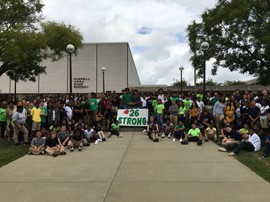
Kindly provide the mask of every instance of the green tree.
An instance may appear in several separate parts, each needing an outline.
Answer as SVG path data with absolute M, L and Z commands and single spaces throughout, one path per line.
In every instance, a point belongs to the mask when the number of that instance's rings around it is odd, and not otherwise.
M 179 80 L 174 79 L 174 81 L 172 85 L 173 86 L 181 86 L 181 81 Z M 182 86 L 188 86 L 187 81 L 183 79 L 182 82 Z
M 270 2 L 262 0 L 230 0 L 218 0 L 215 8 L 207 10 L 202 14 L 202 22 L 200 23 L 193 22 L 187 29 L 190 42 L 197 43 L 191 46 L 191 50 L 193 54 L 191 60 L 196 65 L 198 54 L 201 58 L 202 53 L 198 46 L 204 40 L 209 41 L 210 47 L 207 53 L 207 59 L 214 58 L 212 73 L 216 73 L 219 67 L 229 68 L 232 72 L 237 70 L 243 73 L 248 73 L 255 76 L 258 76 L 260 82 L 265 85 L 270 83 L 270 17 Z
M 55 61 L 59 59 L 63 56 L 67 44 L 72 43 L 76 48 L 76 50 L 82 46 L 82 34 L 72 26 L 54 22 L 45 21 L 41 14 L 43 5 L 40 0 L 0 0 L 0 59 L 1 63 L 0 68 L 0 76 L 6 73 L 10 78 L 17 81 L 20 80 L 27 81 L 25 80 L 35 81 L 38 75 L 46 72 L 46 67 L 42 66 L 41 63 L 44 59 L 50 58 Z
M 206 86 L 218 86 L 219 85 L 216 81 L 215 83 L 212 79 L 210 79 L 206 81 Z M 199 83 L 195 84 L 198 86 L 203 86 L 203 82 L 201 82 Z

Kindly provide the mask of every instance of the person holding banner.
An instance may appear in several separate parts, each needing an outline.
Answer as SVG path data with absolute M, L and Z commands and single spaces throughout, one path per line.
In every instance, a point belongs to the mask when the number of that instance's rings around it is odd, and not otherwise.
M 153 116 L 150 116 L 150 119 L 147 125 L 147 129 L 148 135 L 151 140 L 153 140 L 153 142 L 159 142 L 158 135 L 159 129 L 158 125 Z

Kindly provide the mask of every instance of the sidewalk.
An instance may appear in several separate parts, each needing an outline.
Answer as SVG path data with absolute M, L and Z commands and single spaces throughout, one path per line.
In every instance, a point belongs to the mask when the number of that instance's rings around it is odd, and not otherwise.
M 55 158 L 48 156 L 26 156 L 5 166 L 0 169 L 0 202 L 30 202 L 34 201 L 43 202 L 53 201 L 58 202 L 82 201 L 89 202 L 124 202 L 129 201 L 148 202 L 195 201 L 206 202 L 229 201 L 238 202 L 264 202 L 269 200 L 270 184 L 232 157 L 228 157 L 226 153 L 218 152 L 215 144 L 211 142 L 204 143 L 200 148 L 194 142 L 187 145 L 182 145 L 178 142 L 174 143 L 167 139 L 163 139 L 158 143 L 154 143 L 149 140 L 145 133 L 139 132 L 125 132 L 124 139 L 113 136 L 105 142 L 87 147 L 81 152 L 76 151 L 72 153 L 68 151 L 66 156 L 60 156 Z

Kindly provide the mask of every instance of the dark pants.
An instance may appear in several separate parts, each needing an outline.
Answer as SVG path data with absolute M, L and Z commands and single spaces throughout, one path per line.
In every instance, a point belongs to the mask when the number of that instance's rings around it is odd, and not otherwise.
M 265 156 L 269 156 L 270 152 L 270 143 L 267 143 L 265 148 L 264 155 Z
M 7 122 L 0 122 L 0 126 L 1 136 L 3 138 L 5 133 Z
M 111 129 L 113 130 L 110 131 L 112 136 L 113 135 L 119 136 L 119 134 L 120 136 L 119 131 Z
M 191 142 L 199 142 L 200 141 L 199 137 L 188 137 L 188 141 Z
M 247 141 L 242 141 L 237 147 L 233 149 L 233 152 L 236 154 L 240 152 L 241 150 L 254 151 L 255 149 L 252 143 Z
M 174 134 L 174 138 L 180 139 L 180 138 L 184 139 L 185 137 L 185 135 L 184 130 L 179 130 L 181 131 L 175 131 Z

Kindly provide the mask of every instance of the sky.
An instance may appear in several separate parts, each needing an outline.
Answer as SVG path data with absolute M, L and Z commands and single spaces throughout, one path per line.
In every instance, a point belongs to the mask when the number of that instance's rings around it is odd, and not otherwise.
M 156 85 L 154 84 L 170 85 L 176 80 L 180 81 L 180 74 L 179 67 L 184 67 L 183 78 L 190 84 L 194 84 L 194 70 L 189 59 L 191 55 L 187 39 L 186 27 L 194 20 L 199 21 L 202 13 L 208 8 L 213 8 L 217 0 L 43 0 L 44 5 L 43 14 L 46 20 L 51 20 L 75 26 L 82 34 L 86 43 L 105 42 L 128 42 L 130 46 L 140 79 L 143 85 Z M 243 80 L 244 81 L 254 78 L 248 74 L 243 75 L 237 72 L 231 72 L 226 69 L 220 68 L 215 76 L 211 75 L 211 61 L 207 62 L 206 80 L 211 79 L 216 82 L 221 83 L 225 81 Z

